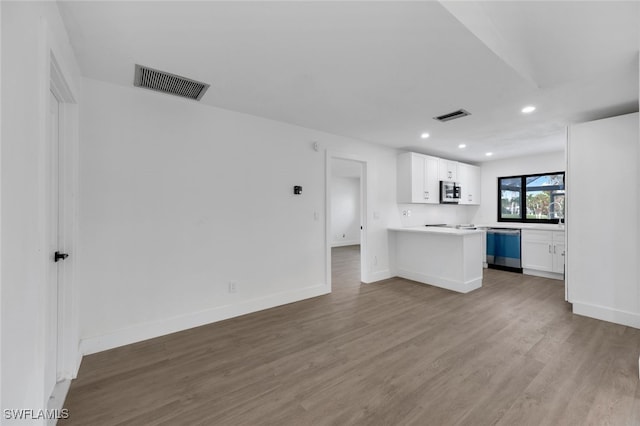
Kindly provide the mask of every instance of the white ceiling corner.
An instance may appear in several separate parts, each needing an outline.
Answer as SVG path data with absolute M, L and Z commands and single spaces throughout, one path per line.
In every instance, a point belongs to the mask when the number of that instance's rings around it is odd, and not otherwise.
M 522 46 L 519 46 L 513 38 L 508 38 L 498 29 L 486 10 L 484 2 L 478 1 L 440 1 L 440 3 L 470 31 L 501 59 L 510 66 L 529 83 L 535 88 L 539 87 L 532 75 L 531 65 L 526 55 L 526 51 L 522 50 Z

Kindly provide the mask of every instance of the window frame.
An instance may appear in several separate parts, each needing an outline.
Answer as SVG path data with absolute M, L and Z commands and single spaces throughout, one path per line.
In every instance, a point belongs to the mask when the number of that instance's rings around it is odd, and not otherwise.
M 516 223 L 529 223 L 552 224 L 559 224 L 561 219 L 530 219 L 526 217 L 526 186 L 527 178 L 554 175 L 562 175 L 563 179 L 563 185 L 566 198 L 566 176 L 565 171 L 558 171 L 556 172 L 536 173 L 532 174 L 507 176 L 501 176 L 497 178 L 497 222 Z M 501 218 L 502 205 L 501 182 L 502 179 L 519 179 L 521 180 L 520 193 L 520 218 Z

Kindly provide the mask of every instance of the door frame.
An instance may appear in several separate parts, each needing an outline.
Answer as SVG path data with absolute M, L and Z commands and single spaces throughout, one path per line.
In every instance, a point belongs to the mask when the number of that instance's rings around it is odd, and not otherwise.
M 360 214 L 361 220 L 360 249 L 360 279 L 362 283 L 366 283 L 370 282 L 369 276 L 367 239 L 368 199 L 367 193 L 368 175 L 368 163 L 366 159 L 358 155 L 353 154 L 327 150 L 325 156 L 325 186 L 326 190 L 325 197 L 325 246 L 326 250 L 325 257 L 326 264 L 325 273 L 325 281 L 330 292 L 332 291 L 331 266 L 331 251 L 332 247 L 331 230 L 331 208 L 332 180 L 332 168 L 333 160 L 348 160 L 360 163 L 361 167 L 360 184 Z
M 59 186 L 59 250 L 70 254 L 70 258 L 59 264 L 58 295 L 58 328 L 56 381 L 70 380 L 76 377 L 79 366 L 80 356 L 78 348 L 79 336 L 79 328 L 77 296 L 75 285 L 77 234 L 78 213 L 77 206 L 78 182 L 78 107 L 77 98 L 68 82 L 67 75 L 61 66 L 53 47 L 49 45 L 47 58 L 48 78 L 47 91 L 53 92 L 59 102 L 59 150 L 58 154 Z M 52 254 L 48 253 L 50 259 Z

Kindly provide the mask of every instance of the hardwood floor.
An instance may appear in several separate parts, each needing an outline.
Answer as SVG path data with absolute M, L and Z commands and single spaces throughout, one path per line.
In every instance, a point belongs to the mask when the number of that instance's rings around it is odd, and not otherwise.
M 333 249 L 333 293 L 85 357 L 78 378 L 73 383 L 65 406 L 71 415 L 59 425 L 344 425 L 351 424 L 374 425 L 625 425 L 640 424 L 640 389 L 638 385 L 638 356 L 640 352 L 640 330 L 573 315 L 563 297 L 563 286 L 557 281 L 486 269 L 483 288 L 464 295 L 398 278 L 364 286 L 359 283 L 359 250 L 357 246 Z

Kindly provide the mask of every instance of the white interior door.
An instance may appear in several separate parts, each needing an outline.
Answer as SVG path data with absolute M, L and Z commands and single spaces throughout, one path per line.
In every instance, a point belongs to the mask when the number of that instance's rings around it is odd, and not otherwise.
M 47 287 L 46 339 L 45 366 L 45 387 L 46 395 L 51 395 L 57 381 L 58 349 L 58 333 L 59 327 L 58 323 L 59 265 L 56 254 L 59 248 L 59 221 L 60 217 L 59 210 L 59 122 L 60 114 L 59 101 L 53 92 L 50 92 L 49 137 L 48 143 L 50 161 L 48 209 L 49 221 L 49 273 Z

